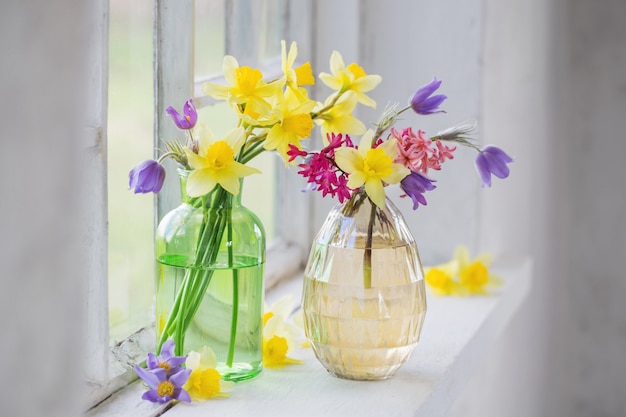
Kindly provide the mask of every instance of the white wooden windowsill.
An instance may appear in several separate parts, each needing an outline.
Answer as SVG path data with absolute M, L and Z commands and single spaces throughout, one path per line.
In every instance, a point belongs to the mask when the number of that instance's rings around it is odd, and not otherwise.
M 230 398 L 192 404 L 180 403 L 166 411 L 166 417 L 235 416 L 332 416 L 445 416 L 452 403 L 474 371 L 480 364 L 489 347 L 517 311 L 529 292 L 532 265 L 529 259 L 500 259 L 491 269 L 505 281 L 496 295 L 460 298 L 454 297 L 436 297 L 428 294 L 428 309 L 420 341 L 408 362 L 390 380 L 371 382 L 348 381 L 331 376 L 316 359 L 311 349 L 300 349 L 289 356 L 304 360 L 304 364 L 288 366 L 280 370 L 266 370 L 256 379 L 235 385 L 230 392 Z M 117 393 L 91 412 L 87 416 L 158 416 L 165 408 L 140 400 L 144 388 L 140 380 Z M 293 279 L 267 295 L 268 304 L 286 293 L 292 293 L 299 299 L 302 279 Z

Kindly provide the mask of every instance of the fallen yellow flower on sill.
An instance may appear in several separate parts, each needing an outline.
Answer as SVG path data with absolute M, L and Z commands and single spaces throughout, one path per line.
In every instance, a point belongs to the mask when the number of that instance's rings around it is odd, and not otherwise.
M 295 340 L 300 337 L 302 333 L 302 329 L 287 322 L 293 310 L 293 297 L 289 294 L 280 299 L 270 307 L 266 308 L 266 312 L 264 316 L 263 339 L 263 366 L 266 368 L 281 369 L 286 365 L 297 364 L 302 364 L 303 361 L 288 357 L 287 354 L 295 344 Z
M 208 346 L 204 346 L 199 352 L 193 351 L 189 352 L 186 362 L 186 367 L 192 371 L 188 380 L 184 386 L 184 388 L 189 394 L 193 401 L 205 401 L 211 398 L 228 397 L 228 393 L 224 392 L 231 388 L 235 383 L 222 380 L 222 376 L 215 368 L 217 364 L 217 359 L 215 354 Z
M 459 283 L 453 279 L 453 277 L 445 266 L 434 267 L 427 270 L 425 277 L 426 282 L 436 295 L 444 296 L 457 295 L 465 295 L 463 289 Z
M 435 295 L 444 296 L 465 296 L 474 294 L 487 295 L 491 294 L 489 290 L 502 284 L 502 280 L 489 271 L 489 266 L 491 263 L 491 255 L 485 253 L 481 254 L 472 261 L 468 249 L 463 245 L 459 245 L 455 251 L 453 259 L 446 263 L 425 269 L 425 280 L 427 284 L 432 290 Z
M 296 364 L 300 364 L 304 363 L 304 361 L 291 358 L 286 355 L 289 349 L 289 344 L 286 338 L 274 335 L 267 341 L 264 337 L 263 348 L 263 366 L 272 369 L 282 369 L 285 365 Z

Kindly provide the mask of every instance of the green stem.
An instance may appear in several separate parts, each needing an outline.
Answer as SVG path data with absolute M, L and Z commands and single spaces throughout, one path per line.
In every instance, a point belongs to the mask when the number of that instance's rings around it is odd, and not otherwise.
M 232 245 L 228 245 L 228 264 L 231 269 L 233 277 L 233 300 L 231 324 L 231 331 L 226 364 L 228 367 L 232 367 L 233 363 L 237 329 L 238 313 L 238 271 L 234 266 L 234 261 Z M 227 236 L 228 242 L 232 242 L 233 238 L 232 229 L 232 209 L 229 214 L 227 229 Z
M 243 153 L 238 162 L 245 164 L 257 156 L 264 151 L 266 149 L 262 146 L 263 142 L 261 141 L 262 142 L 257 142 L 248 148 L 247 148 L 245 153 Z
M 173 337 L 176 345 L 176 354 L 181 356 L 184 351 L 184 345 L 185 333 L 197 311 L 208 287 L 213 273 L 213 269 L 204 269 L 203 266 L 212 264 L 215 260 L 219 251 L 219 247 L 225 228 L 224 206 L 229 194 L 220 186 L 214 196 L 212 192 L 206 197 L 213 202 L 207 205 L 207 200 L 203 197 L 203 206 L 204 214 L 197 246 L 195 260 L 193 266 L 187 269 L 184 277 L 182 286 L 177 295 L 165 326 L 160 336 L 157 350 L 159 354 L 162 345 L 169 337 Z M 206 205 L 211 206 L 209 210 Z
M 204 265 L 210 265 L 214 263 L 219 251 L 219 247 L 228 219 L 225 214 L 226 208 L 229 204 L 226 200 L 230 195 L 220 187 L 220 192 L 216 195 L 215 200 L 211 205 L 212 209 L 208 210 L 210 215 L 204 220 L 203 228 L 210 231 L 208 241 L 203 245 L 199 245 L 198 253 L 195 264 L 194 272 L 197 277 L 193 280 L 194 284 L 190 292 L 192 296 L 192 302 L 187 306 L 187 310 L 184 316 L 183 326 L 186 331 L 198 309 L 209 285 L 213 273 L 213 269 L 205 269 L 201 267 Z M 201 246 L 205 249 L 200 250 Z
M 177 313 L 173 321 L 175 325 L 174 337 L 175 345 L 175 355 L 182 355 L 184 345 L 184 341 L 185 333 L 182 328 L 181 322 L 182 316 Z M 187 278 L 191 275 L 192 271 L 188 270 L 185 273 L 185 278 L 183 286 L 181 290 L 180 305 L 184 306 L 189 295 L 189 291 L 186 289 L 190 287 L 191 279 Z M 179 311 L 181 309 L 176 309 Z M 159 348 L 160 351 L 160 345 Z
M 364 255 L 364 264 L 363 268 L 364 284 L 364 288 L 369 290 L 372 286 L 372 252 L 373 232 L 373 228 L 376 216 L 376 205 L 370 201 L 371 208 L 369 221 L 368 226 L 366 244 Z

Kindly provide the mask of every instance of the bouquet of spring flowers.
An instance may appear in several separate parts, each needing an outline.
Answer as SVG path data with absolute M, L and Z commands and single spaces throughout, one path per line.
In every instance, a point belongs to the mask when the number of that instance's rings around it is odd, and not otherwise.
M 447 97 L 443 95 L 433 95 L 442 83 L 436 79 L 420 88 L 411 96 L 408 106 L 398 109 L 396 105 L 387 108 L 374 129 L 366 130 L 357 146 L 346 132 L 326 134 L 325 147 L 315 152 L 307 152 L 294 145 L 289 145 L 290 162 L 299 157 L 303 159 L 298 173 L 307 179 L 310 189 L 319 191 L 325 196 L 336 197 L 341 204 L 357 193 L 364 191 L 369 199 L 379 207 L 384 207 L 386 185 L 399 183 L 406 196 L 412 198 L 414 211 L 420 205 L 427 205 L 424 193 L 435 189 L 434 181 L 426 175 L 432 170 L 441 170 L 444 162 L 449 159 L 453 159 L 457 144 L 471 148 L 478 152 L 475 162 L 483 186 L 491 187 L 491 174 L 499 178 L 506 178 L 509 174 L 508 163 L 514 162 L 512 158 L 497 146 L 478 147 L 471 137 L 475 123 L 465 123 L 449 128 L 428 138 L 423 130 L 414 131 L 412 127 L 397 130 L 393 127 L 401 114 L 410 109 L 421 116 L 445 112 L 438 108 Z M 337 83 L 341 82 L 342 73 L 338 72 L 333 79 Z
M 239 194 L 242 178 L 260 172 L 247 164 L 264 151 L 275 152 L 283 158 L 287 166 L 299 166 L 298 173 L 307 178 L 309 188 L 344 202 L 359 193 L 380 207 L 384 206 L 386 185 L 398 184 L 413 203 L 413 208 L 426 204 L 425 192 L 436 188 L 428 175 L 431 170 L 439 170 L 445 161 L 453 158 L 457 143 L 477 150 L 476 165 L 484 186 L 491 186 L 491 174 L 503 179 L 510 173 L 507 164 L 513 161 L 502 149 L 492 146 L 481 149 L 471 140 L 472 125 L 459 125 L 428 138 L 423 131 L 410 128 L 396 130 L 394 126 L 399 115 L 409 110 L 421 115 L 441 113 L 440 106 L 447 97 L 434 94 L 442 82 L 435 79 L 415 92 L 405 108 L 389 107 L 374 128 L 369 130 L 353 113 L 358 104 L 375 108 L 375 102 L 366 94 L 381 82 L 381 76 L 367 74 L 356 62 L 346 66 L 339 52 L 332 52 L 329 73 L 321 72 L 318 78 L 332 90 L 324 101 L 311 100 L 305 87 L 316 83 L 309 62 L 296 67 L 297 45 L 293 42 L 288 50 L 282 41 L 282 77 L 266 81 L 261 71 L 247 66 L 240 66 L 233 56 L 224 56 L 223 70 L 227 85 L 205 83 L 202 89 L 205 94 L 228 103 L 237 117 L 237 126 L 218 139 L 208 127 L 200 122 L 192 99 L 186 102 L 181 113 L 171 107 L 166 110 L 178 128 L 187 133 L 185 141 L 164 140 L 165 147 L 157 159 L 141 162 L 129 172 L 129 186 L 136 193 L 160 192 L 166 173 L 162 163 L 165 158 L 172 158 L 187 175 L 185 189 L 190 205 L 207 208 L 195 246 L 195 259 L 187 270 L 168 317 L 158 324 L 159 331 L 158 354 L 166 340 L 175 340 L 176 355 L 182 355 L 185 350 L 185 334 L 202 301 L 202 297 L 210 282 L 212 271 L 193 267 L 217 258 L 219 242 L 229 233 L 232 219 L 226 213 L 208 211 L 209 206 L 228 207 L 233 197 Z M 320 130 L 325 145 L 320 151 L 310 151 L 301 143 L 309 138 L 316 124 Z M 234 321 L 229 344 L 235 344 L 236 330 Z M 357 146 L 353 136 L 361 136 Z
M 215 271 L 202 266 L 220 261 L 220 246 L 229 248 L 224 264 L 233 270 L 233 286 L 238 282 L 237 269 L 233 262 L 235 255 L 232 245 L 222 243 L 230 239 L 233 226 L 232 207 L 234 198 L 239 195 L 242 178 L 260 172 L 248 164 L 262 152 L 274 152 L 284 159 L 286 165 L 296 165 L 290 153 L 292 149 L 303 150 L 301 142 L 309 138 L 315 126 L 319 126 L 324 136 L 335 132 L 358 135 L 366 131 L 365 125 L 352 114 L 359 103 L 369 106 L 376 104 L 365 94 L 382 81 L 378 75 L 368 75 L 356 64 L 345 65 L 340 54 L 336 52 L 331 57 L 331 73 L 322 73 L 318 77 L 334 91 L 322 102 L 311 99 L 305 87 L 316 82 L 309 62 L 296 66 L 297 45 L 293 42 L 288 49 L 282 41 L 282 77 L 267 81 L 259 69 L 239 65 L 235 57 L 224 56 L 223 71 L 227 84 L 204 83 L 203 92 L 216 99 L 226 101 L 237 116 L 237 125 L 221 137 L 217 137 L 199 120 L 193 99 L 187 101 L 180 112 L 170 106 L 167 111 L 178 128 L 186 134 L 183 141 L 166 139 L 157 159 L 141 162 L 129 172 L 129 186 L 136 193 L 159 193 L 166 175 L 163 160 L 173 159 L 185 176 L 184 192 L 186 205 L 203 210 L 193 253 L 186 262 L 184 276 L 166 317 L 157 316 L 156 324 L 158 337 L 157 355 L 166 341 L 173 340 L 177 356 L 186 352 L 185 339 L 194 319 L 200 308 Z M 236 314 L 233 314 L 226 365 L 233 365 L 237 331 Z M 337 76 L 347 76 L 345 82 L 337 82 Z M 234 295 L 233 311 L 238 300 Z

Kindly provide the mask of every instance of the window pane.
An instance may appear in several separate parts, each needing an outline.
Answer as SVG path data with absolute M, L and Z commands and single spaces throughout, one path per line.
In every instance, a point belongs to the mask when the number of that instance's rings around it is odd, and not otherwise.
M 123 0 L 110 0 L 110 48 L 108 128 L 108 204 L 109 226 L 109 301 L 110 337 L 111 343 L 122 339 L 152 321 L 151 308 L 153 298 L 154 264 L 153 245 L 154 211 L 153 194 L 134 194 L 128 190 L 128 172 L 134 165 L 143 160 L 153 158 L 153 115 L 152 38 L 153 0 L 138 0 L 130 2 Z
M 196 78 L 203 77 L 212 74 L 221 72 L 222 68 L 222 60 L 224 53 L 224 36 L 225 32 L 224 25 L 224 0 L 196 0 L 194 5 L 195 23 L 195 42 L 194 73 Z
M 285 10 L 286 4 L 286 0 L 264 0 L 259 3 L 261 11 L 260 15 L 258 43 L 259 53 L 259 59 L 262 61 L 279 57 L 281 50 L 280 41 L 284 39 L 283 34 L 285 33 L 285 19 L 286 15 Z M 289 47 L 290 39 L 285 39 L 288 42 L 287 47 Z

